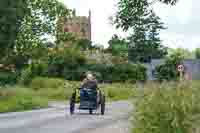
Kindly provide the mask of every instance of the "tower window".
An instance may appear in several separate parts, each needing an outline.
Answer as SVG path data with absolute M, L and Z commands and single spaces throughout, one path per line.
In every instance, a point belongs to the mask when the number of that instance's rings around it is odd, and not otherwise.
M 69 30 L 66 26 L 64 29 L 64 32 L 69 32 Z

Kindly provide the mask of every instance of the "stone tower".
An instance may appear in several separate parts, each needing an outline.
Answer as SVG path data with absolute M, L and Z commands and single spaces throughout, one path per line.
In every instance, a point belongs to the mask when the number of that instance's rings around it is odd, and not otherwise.
M 64 32 L 70 32 L 76 35 L 78 38 L 83 39 L 87 39 L 91 41 L 91 12 L 89 9 L 89 14 L 86 18 L 86 16 L 76 16 L 74 12 L 74 16 L 72 18 L 65 21 L 64 24 L 63 28 Z

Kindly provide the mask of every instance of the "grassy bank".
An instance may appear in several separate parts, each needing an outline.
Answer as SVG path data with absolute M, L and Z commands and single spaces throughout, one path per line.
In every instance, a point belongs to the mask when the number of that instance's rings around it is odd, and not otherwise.
M 132 132 L 137 133 L 191 133 L 195 133 L 199 132 L 200 112 L 200 83 L 196 82 L 185 82 L 181 84 L 175 83 L 153 84 L 148 84 L 144 86 L 144 89 L 140 89 L 137 93 L 137 97 L 135 97 L 135 109 L 133 113 L 133 119 L 134 117 L 133 124 L 134 128 L 133 128 Z
M 48 106 L 48 101 L 64 101 L 69 100 L 70 97 L 74 89 L 78 88 L 80 86 L 80 82 L 66 81 L 62 79 L 37 78 L 35 78 L 28 87 L 19 87 L 1 88 L 0 91 L 0 112 L 8 112 L 19 111 L 28 110 L 46 107 Z M 130 99 L 130 98 L 133 94 L 134 90 L 134 85 L 126 83 L 122 84 L 123 83 L 117 83 L 113 84 L 102 84 L 98 87 L 105 93 L 107 101 L 125 100 Z
M 35 92 L 30 89 L 17 87 L 13 87 L 15 88 L 1 88 L 0 93 L 0 113 L 6 112 L 10 112 L 21 111 L 35 109 L 44 108 L 48 106 L 48 100 L 44 97 L 37 96 Z

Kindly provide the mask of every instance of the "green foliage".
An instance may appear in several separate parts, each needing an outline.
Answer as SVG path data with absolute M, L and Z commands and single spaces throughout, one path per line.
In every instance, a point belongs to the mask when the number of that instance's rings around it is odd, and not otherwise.
M 89 50 L 93 49 L 92 42 L 90 40 L 86 39 L 77 39 L 75 43 L 76 44 L 72 44 L 75 45 L 75 49 L 76 48 L 83 51 L 88 50 Z
M 60 87 L 64 87 L 65 81 L 62 79 L 55 78 L 41 77 L 37 77 L 33 79 L 30 84 L 30 87 L 35 89 L 46 88 L 53 88 L 55 89 Z
M 63 101 L 64 100 L 69 100 L 69 97 L 70 99 L 72 92 L 73 94 L 74 89 L 76 89 L 80 86 L 80 82 L 76 82 L 66 81 L 65 82 L 60 79 L 55 79 L 56 80 L 60 80 L 58 81 L 63 83 L 61 83 L 56 85 L 56 88 L 51 88 L 49 87 L 53 87 L 55 85 L 51 86 L 47 85 L 44 86 L 49 88 L 37 88 L 39 89 L 32 88 L 35 90 L 36 90 L 36 95 L 41 96 L 39 97 L 44 97 L 50 100 L 50 101 L 55 100 Z M 46 77 L 46 80 L 48 81 L 44 81 L 45 79 L 44 77 L 42 81 L 46 83 L 51 80 L 52 82 L 54 79 L 54 78 L 47 79 Z M 62 84 L 65 83 L 64 85 Z M 43 84 L 45 83 L 41 83 Z
M 68 100 L 73 92 L 74 92 L 74 89 L 76 89 L 80 87 L 80 82 L 70 81 L 65 81 L 65 87 L 61 82 L 60 85 L 56 86 L 56 88 L 52 88 L 48 87 L 35 89 L 35 87 L 32 88 L 32 85 L 31 88 L 36 91 L 35 92 L 37 96 L 46 98 L 50 100 Z M 133 84 L 125 83 L 121 84 L 119 83 L 115 83 L 113 84 L 99 84 L 99 88 L 105 93 L 107 99 L 116 101 L 119 100 L 126 100 L 132 97 L 134 93 L 134 86 Z M 53 78 L 47 79 L 49 78 L 42 78 L 44 79 L 41 81 L 46 83 L 51 80 L 51 81 L 58 80 Z M 41 84 L 40 82 L 39 84 Z M 44 84 L 43 82 L 42 84 Z
M 0 90 L 0 113 L 5 112 L 10 112 L 21 111 L 35 109 L 43 108 L 48 106 L 48 104 L 47 99 L 40 97 L 36 96 L 33 91 L 27 89 L 15 88 L 11 89 L 7 88 Z
M 4 58 L 9 56 L 11 51 L 12 51 L 14 47 L 14 43 L 16 39 L 16 33 L 18 32 L 20 24 L 21 22 L 19 21 L 23 18 L 24 14 L 23 12 L 24 10 L 23 6 L 24 2 L 23 0 L 14 0 L 16 1 L 8 0 L 4 0 L 6 1 L 1 1 L 0 12 L 0 26 L 1 24 L 0 33 L 0 59 Z
M 31 70 L 33 75 L 36 76 L 47 76 L 48 74 L 48 64 L 43 62 L 38 62 L 40 63 L 31 64 Z
M 56 52 L 52 52 L 49 57 L 49 70 L 48 74 L 49 76 L 64 77 L 66 76 L 70 78 L 70 73 L 76 72 L 76 71 L 80 66 L 85 64 L 86 61 L 85 56 L 75 49 L 64 49 L 58 50 L 60 49 L 56 50 L 54 51 Z M 68 79 L 67 77 L 66 79 Z
M 151 58 L 160 58 L 164 57 L 167 53 L 167 52 L 165 47 L 161 45 L 161 41 L 159 35 L 160 30 L 165 29 L 160 19 L 151 8 L 147 0 L 139 0 L 141 1 L 135 0 L 120 0 L 118 4 L 118 11 L 115 19 L 115 23 L 117 27 L 117 28 L 121 28 L 125 31 L 131 31 L 131 34 L 129 38 L 129 53 L 128 51 L 129 60 L 136 62 L 150 62 Z
M 199 104 L 200 99 L 199 95 L 200 93 L 199 88 L 199 84 L 197 89 L 192 84 L 188 83 L 181 84 L 173 83 L 166 83 L 161 85 L 157 84 L 153 84 L 146 86 L 144 90 L 140 91 L 137 96 L 139 96 L 133 101 L 136 101 L 134 105 L 135 108 L 133 114 L 134 117 L 133 122 L 133 128 L 132 132 L 137 133 L 190 133 L 194 133 L 198 132 L 200 119 L 199 117 L 200 111 L 200 102 Z
M 187 50 L 189 49 L 179 48 L 175 49 L 169 48 L 168 51 L 169 56 L 170 55 L 174 54 L 178 54 L 182 55 L 184 59 L 194 59 L 195 57 L 194 52 Z
M 7 84 L 11 85 L 16 84 L 18 76 L 19 76 L 17 72 L 0 72 L 0 85 L 9 85 Z
M 175 5 L 178 1 L 179 0 L 159 0 L 160 2 L 171 5 Z
M 71 15 L 71 11 L 61 3 L 56 0 L 25 0 L 23 6 L 25 9 L 24 15 L 19 27 L 19 32 L 17 33 L 17 37 L 15 45 L 14 55 L 19 55 L 17 56 L 29 59 L 38 60 L 38 58 L 45 54 L 46 49 L 44 47 L 45 42 L 48 40 L 44 37 L 47 36 L 56 37 L 58 30 L 59 25 L 57 25 L 57 18 L 67 18 Z M 28 60 L 25 60 L 26 64 Z
M 129 80 L 130 81 L 134 82 L 138 80 L 146 80 L 146 69 L 143 65 L 137 64 L 118 64 L 114 65 L 96 64 L 91 64 L 86 66 L 85 70 L 92 71 L 92 72 L 100 74 L 101 79 L 107 81 L 105 80 L 116 82 L 124 82 Z
M 197 48 L 195 51 L 195 55 L 197 59 L 200 59 L 200 48 Z
M 124 39 L 119 38 L 117 35 L 114 35 L 108 43 L 109 43 L 109 47 L 108 49 L 112 54 L 112 55 L 116 56 L 127 57 L 128 53 L 128 42 Z
M 111 85 L 107 84 L 103 85 L 100 86 L 101 90 L 103 90 L 103 92 L 104 92 L 107 99 L 110 100 L 116 101 L 119 100 L 127 100 L 129 99 L 134 95 L 135 91 L 135 86 L 132 84 L 125 83 L 121 84 L 119 83 L 115 83 Z
M 18 80 L 19 84 L 24 85 L 26 86 L 30 84 L 31 81 L 34 76 L 32 72 L 32 71 L 31 67 L 26 67 L 28 68 L 23 69 L 21 73 L 21 75 Z
M 166 60 L 164 64 L 160 64 L 162 65 L 156 67 L 156 75 L 157 79 L 162 81 L 163 80 L 177 80 L 179 76 L 179 74 L 177 70 L 177 67 L 180 63 L 181 65 L 184 58 L 184 55 L 181 53 L 173 53 L 173 54 L 169 56 Z

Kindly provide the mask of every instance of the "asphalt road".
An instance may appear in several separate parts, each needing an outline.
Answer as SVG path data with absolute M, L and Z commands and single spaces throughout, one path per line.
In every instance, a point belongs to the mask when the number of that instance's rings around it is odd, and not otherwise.
M 101 111 L 94 112 L 94 114 L 93 115 L 89 115 L 88 111 L 84 111 L 76 110 L 76 112 L 72 117 L 69 113 L 69 108 L 62 104 L 60 104 L 54 103 L 52 108 L 48 109 L 39 110 L 35 111 L 31 111 L 19 113 L 12 113 L 0 114 L 0 133 L 97 133 L 101 131 L 101 129 L 104 133 L 108 132 L 105 130 L 108 128 L 118 127 L 117 123 L 123 125 L 124 123 L 128 123 L 129 113 L 131 111 L 131 107 L 130 103 L 123 101 L 120 102 L 116 102 L 107 104 L 106 107 L 106 111 L 104 116 L 102 116 L 98 113 Z

